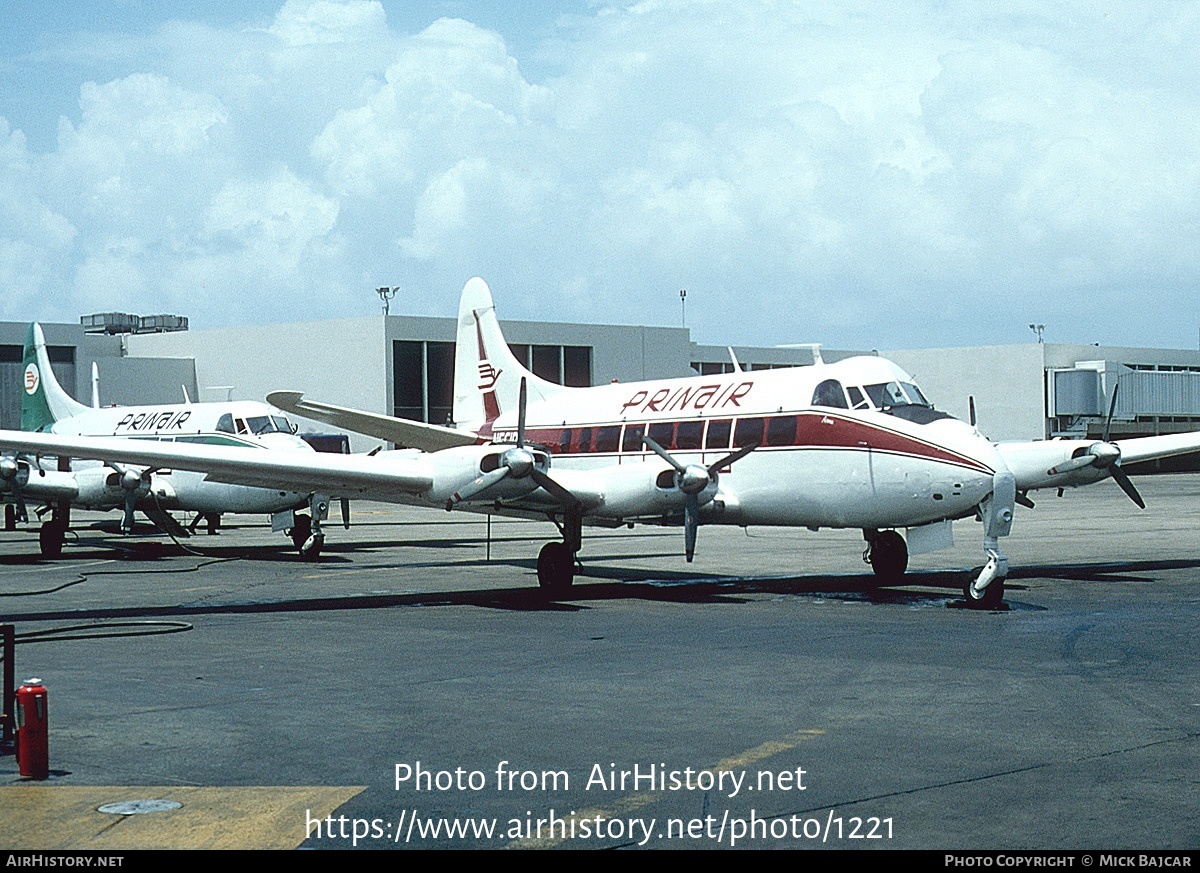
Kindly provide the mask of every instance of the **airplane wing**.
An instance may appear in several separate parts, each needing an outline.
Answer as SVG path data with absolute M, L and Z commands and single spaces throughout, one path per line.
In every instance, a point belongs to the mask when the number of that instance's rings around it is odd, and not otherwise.
M 1133 438 L 1109 442 L 1101 440 L 1048 440 L 1019 443 L 999 443 L 997 449 L 1014 475 L 1018 491 L 1089 484 L 1112 474 L 1119 479 L 1125 475 L 1119 471 L 1122 464 L 1154 460 L 1200 451 L 1200 432 L 1185 433 Z
M 389 441 L 399 446 L 432 452 L 451 447 L 473 445 L 478 441 L 472 432 L 410 420 L 303 399 L 303 393 L 296 391 L 276 391 L 267 395 L 267 402 L 281 410 L 357 433 Z
M 0 449 L 27 453 L 197 471 L 216 481 L 303 492 L 316 491 L 341 496 L 372 496 L 382 500 L 391 496 L 424 494 L 432 487 L 433 475 L 427 456 L 417 453 L 385 453 L 374 457 L 366 456 L 219 446 L 124 438 L 76 437 L 16 431 L 0 431 Z

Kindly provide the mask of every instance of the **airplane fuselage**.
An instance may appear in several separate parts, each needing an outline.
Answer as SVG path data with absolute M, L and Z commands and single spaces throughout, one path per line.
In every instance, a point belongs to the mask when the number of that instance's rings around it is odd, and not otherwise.
M 109 436 L 163 442 L 309 452 L 311 448 L 292 433 L 286 419 L 268 405 L 251 401 L 237 402 L 94 408 L 54 423 L 50 433 L 67 436 Z M 273 513 L 298 506 L 306 496 L 297 492 L 212 481 L 203 473 L 162 467 L 153 471 L 149 486 L 142 498 L 165 510 L 182 510 L 201 513 Z M 74 462 L 73 467 L 79 488 L 71 502 L 83 508 L 105 510 L 124 506 L 125 494 L 115 470 L 95 462 Z
M 1004 466 L 993 445 L 970 425 L 934 410 L 921 398 L 905 396 L 912 378 L 882 358 L 860 357 L 832 364 L 574 389 L 528 406 L 525 439 L 549 451 L 555 475 L 605 468 L 614 492 L 621 490 L 621 479 L 638 480 L 644 491 L 645 465 L 662 472 L 668 466 L 642 442 L 648 435 L 684 464 L 710 465 L 738 448 L 754 443 L 758 448 L 720 474 L 719 487 L 700 512 L 705 523 L 875 528 L 918 525 L 971 514 L 993 487 L 993 475 Z M 517 414 L 511 411 L 501 414 L 484 433 L 497 443 L 517 441 Z M 669 500 L 670 478 L 662 476 L 663 514 L 677 511 L 678 503 Z

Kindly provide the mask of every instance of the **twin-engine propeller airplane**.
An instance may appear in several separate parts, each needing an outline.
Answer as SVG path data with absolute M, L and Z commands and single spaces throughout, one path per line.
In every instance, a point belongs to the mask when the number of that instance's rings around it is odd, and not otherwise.
M 551 519 L 563 537 L 542 547 L 537 566 L 540 585 L 557 592 L 572 584 L 584 523 L 616 527 L 638 523 L 682 525 L 687 559 L 692 559 L 700 526 L 710 524 L 859 528 L 867 543 L 865 555 L 881 584 L 901 583 L 912 545 L 926 550 L 949 545 L 951 521 L 975 516 L 982 522 L 984 564 L 965 579 L 964 594 L 969 605 L 988 609 L 1001 603 L 1008 566 L 999 541 L 1010 533 L 1016 504 L 1032 505 L 1026 494 L 1033 489 L 1085 485 L 1112 476 L 1140 502 L 1120 464 L 1200 450 L 1200 433 L 1121 440 L 1068 440 L 994 445 L 970 424 L 934 409 L 907 373 L 883 358 L 867 356 L 808 367 L 573 388 L 538 379 L 514 358 L 502 336 L 488 286 L 474 278 L 464 288 L 459 311 L 455 373 L 454 428 L 434 426 L 307 400 L 298 392 L 276 392 L 267 399 L 284 410 L 406 445 L 406 449 L 351 456 L 250 452 L 232 447 L 149 443 L 0 432 L 0 448 L 203 471 L 210 480 Z
M 20 453 L 0 456 L 0 496 L 7 496 L 6 527 L 28 520 L 26 500 L 42 501 L 51 515 L 38 530 L 42 555 L 53 557 L 61 553 L 71 506 L 97 510 L 124 509 L 121 531 L 132 531 L 135 510 L 140 509 L 163 530 L 187 534 L 168 514 L 168 510 L 184 510 L 208 517 L 211 531 L 222 513 L 272 513 L 292 520 L 287 526 L 299 549 L 311 548 L 308 516 L 291 513 L 311 500 L 309 493 L 210 481 L 203 473 L 157 463 L 137 467 L 119 455 L 106 457 L 104 464 L 70 467 L 64 454 L 56 468 L 44 469 L 37 449 L 18 449 Z M 313 452 L 295 433 L 295 427 L 279 410 L 251 401 L 101 408 L 95 395 L 92 408 L 77 402 L 60 386 L 52 371 L 41 326 L 31 323 L 25 343 L 21 423 L 23 431 L 75 437 L 104 436 L 120 438 L 127 446 L 132 440 L 158 442 L 169 446 L 204 445 Z

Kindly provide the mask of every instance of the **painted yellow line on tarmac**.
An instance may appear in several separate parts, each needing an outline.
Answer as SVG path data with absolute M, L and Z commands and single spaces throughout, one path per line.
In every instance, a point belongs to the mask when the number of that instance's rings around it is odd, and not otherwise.
M 803 742 L 824 735 L 826 730 L 816 729 L 802 729 L 793 732 L 780 739 L 766 742 L 730 757 L 725 758 L 710 767 L 700 769 L 716 773 L 727 772 L 743 768 L 791 749 Z M 557 819 L 566 824 L 561 829 L 567 833 L 577 833 L 579 823 L 599 817 L 605 819 L 623 816 L 660 800 L 662 795 L 654 792 L 636 792 L 618 799 L 606 807 L 577 811 L 568 816 L 557 815 Z M 540 849 L 554 847 L 566 841 L 565 836 L 552 836 L 516 839 L 504 847 L 512 849 Z
M 0 845 L 15 850 L 249 849 L 294 849 L 307 838 L 306 821 L 323 819 L 364 790 L 365 786 L 200 787 L 160 786 L 75 786 L 19 784 L 0 787 Z M 123 815 L 98 812 L 99 805 L 132 800 L 163 800 L 181 803 L 178 809 L 141 814 Z

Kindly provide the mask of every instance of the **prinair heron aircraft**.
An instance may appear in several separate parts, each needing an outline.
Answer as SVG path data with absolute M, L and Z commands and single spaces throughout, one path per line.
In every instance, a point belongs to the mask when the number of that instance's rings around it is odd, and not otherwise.
M 995 445 L 973 426 L 935 409 L 905 371 L 881 357 L 867 356 L 804 367 L 576 388 L 541 380 L 515 360 L 503 338 L 488 286 L 474 278 L 464 288 L 459 311 L 455 373 L 454 428 L 418 423 L 311 401 L 296 392 L 276 392 L 267 398 L 282 409 L 406 445 L 405 449 L 349 456 L 252 452 L 232 447 L 138 443 L 0 432 L 0 448 L 199 470 L 212 479 L 382 500 L 552 519 L 563 537 L 542 547 L 537 564 L 539 583 L 554 592 L 571 585 L 585 523 L 614 527 L 642 523 L 683 526 L 685 556 L 692 560 L 700 527 L 710 524 L 856 528 L 864 532 L 867 559 L 882 585 L 901 582 L 911 546 L 926 550 L 950 544 L 950 522 L 976 516 L 982 523 L 983 566 L 966 577 L 963 590 L 968 604 L 985 609 L 1000 604 L 1008 565 L 999 542 L 1010 533 L 1016 504 L 1031 505 L 1027 491 L 1089 484 L 1111 476 L 1140 504 L 1141 500 L 1120 464 L 1200 450 L 1200 433 L 1121 440 L 1067 440 Z
M 0 457 L 0 491 L 12 501 L 5 508 L 9 528 L 17 520 L 27 520 L 26 499 L 45 502 L 51 514 L 38 531 L 42 554 L 55 557 L 61 552 L 71 506 L 98 510 L 123 509 L 122 531 L 132 530 L 135 509 L 140 509 L 161 528 L 181 532 L 180 526 L 168 515 L 168 510 L 181 510 L 206 515 L 213 526 L 221 513 L 265 513 L 287 515 L 289 529 L 301 550 L 311 538 L 308 516 L 291 513 L 311 500 L 309 493 L 211 481 L 203 473 L 157 464 L 135 466 L 119 457 L 108 458 L 105 463 L 71 467 L 63 454 L 58 465 L 45 470 L 36 450 Z M 100 407 L 94 385 L 92 407 L 76 402 L 54 379 L 41 326 L 31 323 L 25 342 L 21 429 L 63 436 L 107 436 L 129 441 L 152 441 L 174 446 L 201 445 L 314 452 L 295 433 L 295 426 L 278 410 L 253 401 L 146 406 Z

